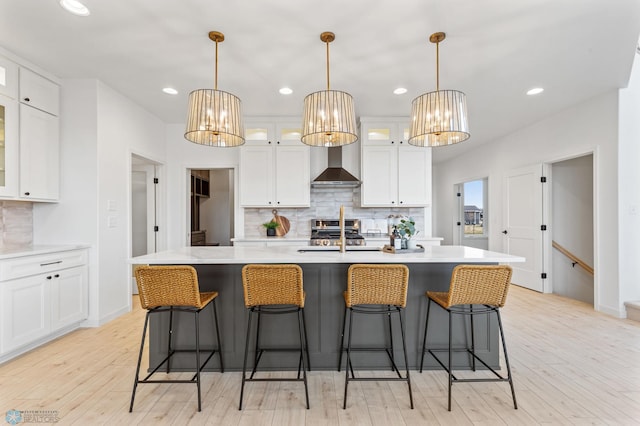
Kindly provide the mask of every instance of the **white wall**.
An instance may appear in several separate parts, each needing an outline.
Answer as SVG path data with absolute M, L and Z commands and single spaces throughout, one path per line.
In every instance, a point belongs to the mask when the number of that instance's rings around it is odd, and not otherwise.
M 239 148 L 213 148 L 192 143 L 184 139 L 184 125 L 173 124 L 166 127 L 166 155 L 171 161 L 167 163 L 166 177 L 167 187 L 167 223 L 172 225 L 168 228 L 168 248 L 172 249 L 187 246 L 187 235 L 189 231 L 187 212 L 187 207 L 189 203 L 189 197 L 187 175 L 187 169 L 236 168 L 234 175 L 237 183 L 237 170 L 239 158 Z M 236 228 L 244 226 L 239 214 L 235 214 L 240 223 L 236 224 Z M 239 207 L 235 199 L 235 211 L 240 212 Z
M 90 244 L 90 310 L 89 325 L 98 325 L 129 310 L 131 299 L 128 258 L 130 254 L 130 206 L 131 152 L 159 162 L 164 162 L 165 126 L 160 120 L 112 89 L 96 80 L 65 80 L 63 84 L 61 123 L 61 196 L 60 203 L 34 206 L 34 242 L 58 244 L 71 242 Z M 113 226 L 107 226 L 110 219 Z
M 621 302 L 640 300 L 640 263 L 639 259 L 640 247 L 640 105 L 640 56 L 636 54 L 628 88 L 620 90 L 620 99 L 619 136 L 620 140 L 618 178 L 621 185 L 617 209 L 620 226 L 619 255 Z
M 595 259 L 596 281 L 599 285 L 595 300 L 595 309 L 619 316 L 623 315 L 623 305 L 620 299 L 618 259 L 618 216 L 616 207 L 618 202 L 618 91 L 612 91 L 591 99 L 516 132 L 469 151 L 450 161 L 434 165 L 434 235 L 445 237 L 444 244 L 451 244 L 455 209 L 452 185 L 480 176 L 488 176 L 488 187 L 490 219 L 489 250 L 503 251 L 504 236 L 500 233 L 503 228 L 503 178 L 506 172 L 512 169 L 543 162 L 552 162 L 594 152 L 596 205 L 595 220 L 596 231 L 595 242 Z

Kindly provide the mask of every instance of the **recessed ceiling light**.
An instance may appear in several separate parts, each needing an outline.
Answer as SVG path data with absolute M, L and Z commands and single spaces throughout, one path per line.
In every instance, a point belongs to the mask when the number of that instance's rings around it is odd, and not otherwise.
M 293 93 L 293 91 L 292 89 L 287 87 L 282 87 L 284 88 L 279 89 L 279 93 L 284 95 L 288 95 Z
M 78 0 L 60 0 L 60 4 L 64 9 L 73 14 L 79 16 L 87 16 L 91 14 L 88 8 Z
M 541 93 L 545 90 L 542 88 L 532 88 L 525 93 L 528 95 L 536 95 Z
M 178 91 L 175 89 L 170 87 L 166 87 L 162 89 L 163 92 L 167 94 L 174 95 L 178 94 Z
M 407 92 L 407 89 L 402 87 L 398 87 L 392 92 L 397 95 L 404 94 Z

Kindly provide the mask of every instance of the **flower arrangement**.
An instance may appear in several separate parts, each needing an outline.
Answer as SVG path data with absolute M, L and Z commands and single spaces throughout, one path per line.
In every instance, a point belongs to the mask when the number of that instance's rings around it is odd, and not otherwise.
M 411 217 L 407 217 L 409 218 L 404 218 L 400 220 L 400 222 L 397 227 L 399 233 L 403 239 L 410 239 L 419 233 L 415 228 L 415 220 Z

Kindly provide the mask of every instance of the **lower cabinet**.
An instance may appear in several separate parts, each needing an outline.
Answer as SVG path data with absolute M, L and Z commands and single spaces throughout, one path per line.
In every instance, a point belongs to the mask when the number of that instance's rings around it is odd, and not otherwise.
M 88 317 L 88 271 L 86 250 L 72 250 L 58 253 L 50 253 L 43 255 L 24 256 L 0 261 L 0 360 L 8 359 L 76 327 Z

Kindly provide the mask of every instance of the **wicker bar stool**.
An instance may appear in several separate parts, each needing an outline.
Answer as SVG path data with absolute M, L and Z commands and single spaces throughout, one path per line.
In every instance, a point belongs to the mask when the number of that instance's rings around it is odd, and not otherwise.
M 405 338 L 405 328 L 403 319 L 407 296 L 409 270 L 406 265 L 394 264 L 352 264 L 348 270 L 348 280 L 347 289 L 344 293 L 345 305 L 345 312 L 341 337 L 340 357 L 338 367 L 340 372 L 344 350 L 344 345 L 347 317 L 349 317 L 349 329 L 347 337 L 345 376 L 345 388 L 343 406 L 345 410 L 347 403 L 348 385 L 350 381 L 407 381 L 411 409 L 414 409 Z M 356 314 L 370 314 L 387 315 L 390 338 L 389 345 L 384 347 L 352 347 L 353 326 Z M 390 359 L 392 369 L 396 372 L 397 377 L 369 377 L 363 378 L 355 376 L 351 359 L 352 351 L 385 351 Z M 405 368 L 406 373 L 404 378 L 400 372 L 396 364 L 394 357 L 393 339 L 391 317 L 394 313 L 398 315 L 400 325 Z
M 129 412 L 132 413 L 137 386 L 144 383 L 193 383 L 197 384 L 198 402 L 198 411 L 201 411 L 201 372 L 214 354 L 218 353 L 220 360 L 220 371 L 224 372 L 221 350 L 221 343 L 217 317 L 216 300 L 219 292 L 200 292 L 196 270 L 190 266 L 140 266 L 135 269 L 135 273 L 142 309 L 147 309 L 138 359 Z M 167 356 L 143 379 L 139 378 L 142 357 L 150 315 L 169 312 L 169 322 Z M 173 315 L 174 311 L 194 314 L 195 322 L 195 349 L 177 349 L 172 346 L 173 326 Z M 181 380 L 175 379 L 154 380 L 150 378 L 166 363 L 166 374 L 171 373 L 171 356 L 181 352 L 194 352 L 196 372 L 190 380 L 185 379 Z M 200 349 L 199 313 L 210 304 L 213 305 L 212 320 L 216 330 L 217 348 L 207 349 Z M 210 352 L 204 363 L 200 362 L 200 352 Z
M 308 349 L 306 327 L 304 313 L 305 294 L 303 288 L 303 272 L 300 266 L 289 264 L 248 264 L 243 267 L 242 272 L 245 305 L 249 310 L 243 367 L 239 409 L 242 410 L 245 383 L 260 381 L 303 381 L 305 390 L 306 408 L 309 409 L 309 399 L 307 381 L 308 357 Z M 299 348 L 266 348 L 261 346 L 260 337 L 260 319 L 262 314 L 289 314 L 297 312 L 298 322 Z M 295 351 L 300 353 L 296 378 L 254 378 L 261 358 L 265 351 Z M 250 376 L 247 378 L 247 366 L 250 340 L 252 316 L 257 313 L 257 327 L 255 339 L 255 351 L 254 364 Z
M 422 373 L 425 353 L 430 353 L 438 363 L 448 374 L 448 410 L 451 411 L 451 389 L 453 383 L 468 382 L 509 382 L 514 405 L 514 409 L 518 409 L 500 314 L 500 308 L 504 306 L 512 276 L 512 270 L 510 266 L 504 265 L 458 265 L 453 269 L 448 292 L 426 292 L 428 303 L 420 371 Z M 506 379 L 481 359 L 475 352 L 475 343 L 473 317 L 477 315 L 488 315 L 495 312 L 497 318 L 507 372 Z M 427 349 L 427 335 L 431 302 L 434 302 L 448 312 L 449 320 L 448 349 Z M 489 378 L 459 379 L 453 374 L 452 361 L 452 353 L 458 351 L 466 352 L 470 355 L 472 371 L 476 371 L 476 359 L 497 377 Z M 471 333 L 471 348 L 452 348 L 452 318 L 453 314 L 469 316 Z M 448 352 L 448 362 L 446 366 L 434 352 Z M 483 305 L 478 307 L 473 305 Z

